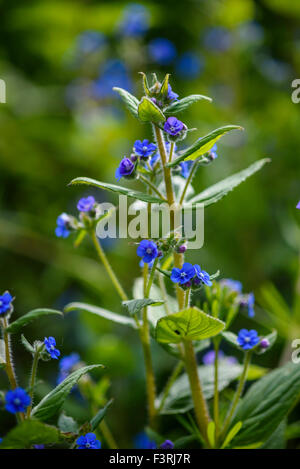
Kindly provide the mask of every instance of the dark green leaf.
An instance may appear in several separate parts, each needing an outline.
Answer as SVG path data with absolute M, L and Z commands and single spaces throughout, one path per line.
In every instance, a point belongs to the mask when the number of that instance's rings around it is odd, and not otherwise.
M 86 366 L 81 368 L 75 371 L 71 374 L 54 389 L 41 400 L 38 405 L 34 408 L 32 412 L 32 416 L 40 420 L 45 420 L 51 417 L 57 413 L 63 405 L 65 400 L 70 392 L 74 386 L 79 380 L 83 375 L 97 368 L 103 367 L 103 365 L 96 365 Z
M 148 194 L 137 191 L 135 191 L 125 187 L 99 181 L 90 178 L 84 177 L 78 177 L 71 181 L 69 185 L 90 185 L 101 189 L 110 191 L 125 195 L 128 197 L 134 198 L 145 202 L 154 203 L 161 203 L 162 199 Z
M 143 122 L 152 122 L 158 124 L 163 123 L 166 119 L 163 113 L 156 104 L 153 103 L 150 98 L 146 97 L 143 97 L 138 107 L 138 113 L 139 119 Z
M 16 427 L 7 433 L 3 440 L 1 444 L 1 449 L 30 449 L 33 444 L 54 444 L 58 442 L 60 435 L 58 430 L 54 426 L 50 426 L 36 420 L 30 419 L 32 420 L 26 420 L 22 422 Z
M 67 305 L 63 311 L 68 312 L 76 310 L 88 312 L 94 314 L 111 321 L 136 328 L 136 324 L 134 320 L 126 316 L 117 314 L 99 307 L 83 303 L 74 302 Z
M 286 448 L 285 435 L 286 428 L 286 424 L 285 420 L 278 425 L 277 429 L 273 432 L 269 438 L 260 448 L 261 449 L 276 449 L 276 450 L 280 449 L 284 449 Z
M 192 104 L 198 101 L 202 100 L 206 100 L 210 102 L 212 101 L 212 99 L 206 96 L 197 94 L 195 94 L 186 97 L 174 102 L 171 104 L 165 109 L 164 108 L 164 113 L 169 116 L 172 115 L 182 112 Z
M 122 303 L 129 314 L 131 316 L 138 315 L 141 310 L 146 306 L 159 306 L 161 305 L 165 302 L 161 300 L 155 300 L 146 298 L 144 299 L 136 299 L 127 301 L 123 301 Z
M 138 116 L 138 107 L 139 103 L 138 99 L 127 91 L 121 88 L 115 87 L 112 89 L 117 92 L 120 96 L 125 104 L 127 108 L 132 114 L 133 116 L 137 118 Z
M 99 410 L 97 414 L 94 416 L 90 422 L 92 431 L 96 430 L 99 425 L 105 416 L 108 409 L 109 409 L 113 402 L 113 399 L 112 399 L 107 402 L 103 409 Z
M 48 315 L 56 315 L 63 316 L 62 312 L 57 310 L 45 308 L 41 308 L 43 309 L 37 309 L 33 310 L 26 314 L 22 316 L 10 324 L 6 329 L 7 332 L 12 333 L 17 333 L 20 329 L 28 324 L 34 320 Z
M 25 337 L 22 333 L 21 337 L 21 341 L 23 345 L 28 352 L 32 354 L 34 354 L 34 349 L 33 347 Z
M 78 434 L 79 430 L 79 427 L 77 423 L 73 418 L 68 416 L 63 413 L 62 413 L 59 418 L 58 421 L 58 426 L 62 433 L 73 433 Z

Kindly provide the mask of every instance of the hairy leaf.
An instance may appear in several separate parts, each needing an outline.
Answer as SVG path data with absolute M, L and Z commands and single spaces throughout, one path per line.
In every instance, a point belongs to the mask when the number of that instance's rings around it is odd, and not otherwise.
M 35 444 L 54 444 L 58 442 L 60 435 L 58 429 L 53 426 L 48 425 L 33 419 L 22 421 L 18 426 L 17 426 L 7 433 L 3 440 L 1 444 L 1 449 L 29 449 Z
M 125 104 L 125 105 L 134 117 L 138 118 L 138 107 L 139 103 L 138 99 L 127 91 L 123 89 L 118 87 L 114 87 L 113 90 L 117 92 L 120 96 Z
M 147 298 L 143 298 L 145 299 L 136 299 L 122 302 L 123 305 L 128 312 L 130 316 L 138 315 L 140 311 L 146 306 L 159 306 L 161 305 L 165 302 L 160 300 L 155 300 Z
M 134 320 L 124 315 L 120 315 L 96 306 L 91 305 L 83 303 L 74 302 L 67 305 L 64 310 L 68 312 L 76 310 L 88 312 L 94 314 L 111 321 L 136 328 L 136 325 Z
M 147 97 L 143 97 L 138 107 L 138 115 L 139 119 L 143 122 L 152 122 L 158 124 L 163 123 L 166 119 L 163 113 L 158 106 L 151 101 L 151 99 Z
M 212 99 L 206 96 L 198 94 L 194 94 L 181 99 L 172 103 L 166 108 L 164 109 L 164 113 L 169 116 L 172 115 L 182 112 L 192 104 L 198 101 L 202 100 L 206 100 L 210 102 L 212 101 Z
M 34 320 L 35 320 L 48 315 L 56 315 L 63 316 L 62 312 L 57 310 L 45 308 L 39 308 L 41 309 L 37 309 L 33 310 L 26 314 L 22 316 L 10 324 L 6 329 L 7 332 L 12 333 L 16 333 L 22 328 Z

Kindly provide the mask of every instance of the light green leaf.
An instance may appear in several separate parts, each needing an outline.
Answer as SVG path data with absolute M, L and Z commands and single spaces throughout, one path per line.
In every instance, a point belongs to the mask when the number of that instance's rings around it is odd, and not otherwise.
M 88 312 L 94 314 L 111 321 L 136 328 L 136 325 L 134 320 L 126 316 L 117 314 L 105 309 L 95 306 L 83 303 L 74 302 L 67 305 L 63 310 L 68 313 L 68 312 L 76 310 Z
M 146 97 L 143 97 L 138 107 L 138 113 L 139 119 L 143 122 L 152 122 L 158 124 L 163 123 L 166 119 L 163 113 L 156 104 L 153 103 L 150 98 Z
M 242 426 L 242 422 L 240 421 L 241 422 L 237 422 L 235 426 L 229 431 L 221 447 L 221 449 L 222 449 L 226 448 L 233 439 L 237 434 L 240 430 Z
M 37 309 L 33 310 L 26 314 L 22 316 L 10 324 L 6 329 L 7 332 L 12 333 L 17 333 L 20 329 L 28 324 L 34 320 L 49 315 L 56 315 L 63 316 L 62 312 L 57 310 L 45 308 L 39 308 L 41 309 Z
M 215 446 L 215 423 L 214 421 L 210 421 L 207 427 L 207 435 L 211 448 L 214 448 Z
M 222 331 L 222 336 L 226 341 L 227 342 L 235 348 L 239 350 L 243 350 L 238 344 L 237 339 L 237 335 L 229 331 L 224 331 L 223 333 Z
M 158 322 L 156 328 L 156 341 L 164 343 L 179 343 L 183 340 L 203 340 L 217 335 L 225 326 L 223 322 L 207 314 L 195 307 L 191 307 L 189 308 L 162 318 Z
M 242 130 L 242 127 L 234 125 L 229 125 L 217 129 L 213 131 L 207 135 L 199 139 L 191 146 L 187 149 L 177 158 L 173 162 L 168 164 L 169 167 L 173 167 L 179 164 L 180 162 L 185 161 L 194 160 L 198 158 L 202 155 L 209 151 L 220 138 L 227 133 L 232 130 Z
M 139 103 L 138 99 L 127 91 L 121 88 L 115 87 L 112 89 L 117 92 L 120 96 L 125 104 L 125 105 L 134 117 L 138 118 L 138 107 Z
M 300 364 L 295 364 L 290 362 L 284 366 L 271 372 L 255 383 L 251 387 L 239 404 L 233 424 L 240 420 L 244 423 L 242 429 L 234 440 L 235 446 L 249 445 L 258 441 L 266 441 L 290 411 L 299 399 L 300 379 Z
M 300 421 L 297 421 L 287 426 L 286 430 L 285 431 L 285 438 L 288 440 L 292 439 L 296 439 L 300 438 Z
M 4 368 L 6 365 L 6 359 L 5 344 L 4 340 L 0 339 L 0 368 Z
M 100 189 L 106 190 L 117 193 L 122 194 L 129 197 L 149 203 L 161 203 L 163 200 L 157 197 L 144 193 L 137 191 L 132 190 L 126 187 L 116 185 L 95 180 L 90 178 L 84 177 L 78 177 L 71 181 L 69 185 L 88 185 L 96 187 Z
M 61 432 L 66 433 L 73 433 L 78 434 L 79 430 L 79 427 L 77 423 L 73 418 L 68 416 L 63 413 L 59 416 L 58 422 L 58 426 Z
M 212 103 L 212 99 L 206 96 L 198 94 L 194 94 L 186 97 L 174 102 L 164 109 L 164 113 L 169 116 L 172 115 L 182 112 L 192 104 L 198 101 L 202 100 L 206 100 Z
M 141 310 L 146 306 L 159 306 L 161 305 L 165 302 L 160 300 L 155 300 L 147 298 L 143 298 L 145 299 L 136 299 L 122 302 L 123 305 L 131 317 L 132 316 L 138 315 Z
M 188 204 L 200 203 L 202 202 L 206 206 L 216 202 L 222 198 L 226 195 L 236 187 L 243 182 L 249 177 L 258 171 L 267 163 L 271 161 L 270 159 L 266 158 L 257 161 L 245 169 L 217 183 L 198 194 L 188 201 Z
M 42 399 L 36 407 L 35 406 L 32 412 L 32 416 L 40 420 L 45 420 L 51 417 L 57 413 L 63 405 L 65 400 L 70 392 L 74 386 L 79 380 L 83 375 L 97 368 L 103 367 L 104 366 L 99 364 L 97 365 L 86 366 L 77 370 L 72 373 L 64 380 L 53 390 Z
M 166 96 L 168 93 L 169 80 L 170 74 L 166 74 L 160 90 L 160 97 Z
M 60 435 L 58 429 L 53 426 L 47 425 L 43 423 L 36 420 L 30 419 L 32 420 L 26 420 L 22 422 L 17 426 L 7 433 L 3 440 L 1 444 L 1 449 L 30 449 L 33 444 L 54 444 L 58 442 Z
M 96 430 L 99 425 L 105 416 L 108 409 L 109 409 L 113 402 L 113 399 L 112 399 L 107 402 L 103 409 L 99 410 L 97 414 L 94 416 L 90 422 L 92 431 Z

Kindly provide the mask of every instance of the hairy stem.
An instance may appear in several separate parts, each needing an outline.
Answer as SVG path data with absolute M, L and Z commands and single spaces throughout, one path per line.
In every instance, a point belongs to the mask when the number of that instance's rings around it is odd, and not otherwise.
M 30 416 L 33 402 L 34 392 L 35 383 L 37 371 L 39 358 L 40 352 L 39 350 L 36 350 L 34 354 L 32 366 L 31 375 L 29 385 L 29 393 L 31 400 L 31 402 L 27 409 L 26 416 L 28 419 Z
M 182 194 L 180 198 L 179 204 L 182 205 L 184 201 L 185 196 L 189 185 L 191 181 L 197 166 L 197 160 L 195 160 L 190 170 L 189 175 L 186 181 Z
M 174 197 L 171 176 L 171 168 L 170 168 L 166 166 L 167 162 L 167 154 L 165 146 L 165 144 L 162 132 L 160 128 L 155 125 L 154 126 L 154 130 L 155 136 L 159 151 L 162 163 L 165 184 L 167 199 L 169 205 L 173 205 L 174 203 Z
M 172 161 L 174 151 L 175 143 L 176 142 L 171 142 L 169 156 L 168 163 L 171 163 Z
M 128 298 L 119 281 L 111 266 L 99 241 L 94 230 L 90 232 L 92 240 L 98 255 L 106 270 L 110 278 L 122 301 L 126 301 L 129 299 Z

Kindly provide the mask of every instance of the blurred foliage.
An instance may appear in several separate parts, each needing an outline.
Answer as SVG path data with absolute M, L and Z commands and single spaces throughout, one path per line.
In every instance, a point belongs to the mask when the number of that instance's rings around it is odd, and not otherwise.
M 257 291 L 264 282 L 273 282 L 289 307 L 298 267 L 297 245 L 289 243 L 298 217 L 294 210 L 299 198 L 299 167 L 297 151 L 300 144 L 299 107 L 291 102 L 291 81 L 300 76 L 300 7 L 298 2 L 282 0 L 190 0 L 183 2 L 145 1 L 141 10 L 127 2 L 31 0 L 25 3 L 19 0 L 0 1 L 1 22 L 0 39 L 0 72 L 7 85 L 7 104 L 0 104 L 0 205 L 0 251 L 2 271 L 1 290 L 9 289 L 16 297 L 16 316 L 38 306 L 61 308 L 69 301 L 80 300 L 120 312 L 120 305 L 101 266 L 95 261 L 92 248 L 86 240 L 76 251 L 70 241 L 56 240 L 54 233 L 56 216 L 63 211 L 74 213 L 77 200 L 82 196 L 93 193 L 99 202 L 107 200 L 107 193 L 65 187 L 72 178 L 84 175 L 113 183 L 115 169 L 121 157 L 130 153 L 133 142 L 138 138 L 152 138 L 148 128 L 138 124 L 124 111 L 111 91 L 113 84 L 142 94 L 138 71 L 164 73 L 170 71 L 172 88 L 183 96 L 194 92 L 212 96 L 213 104 L 202 102 L 190 108 L 186 124 L 198 128 L 199 136 L 227 123 L 243 125 L 245 131 L 224 137 L 218 148 L 219 157 L 211 167 L 198 170 L 195 182 L 199 190 L 265 156 L 272 158 L 272 163 L 219 203 L 205 211 L 205 245 L 201 251 L 188 253 L 189 258 L 213 272 L 221 269 L 221 276 L 241 279 L 247 291 Z M 43 320 L 44 327 L 28 326 L 28 338 L 43 338 L 45 333 L 56 336 L 65 355 L 76 350 L 87 363 L 106 363 L 116 399 L 112 411 L 123 443 L 129 445 L 130 436 L 144 425 L 143 369 L 139 347 L 130 331 L 117 328 L 98 318 L 72 313 L 62 321 Z M 134 247 L 125 240 L 104 242 L 105 247 L 128 292 L 139 270 Z M 171 359 L 166 355 L 157 362 L 159 381 L 164 378 Z M 44 365 L 44 372 L 56 379 L 56 363 Z M 24 376 L 27 371 L 22 369 L 22 356 L 19 352 L 18 371 Z M 167 38 L 171 43 L 161 42 L 158 51 L 156 38 Z M 135 411 L 135 421 L 130 420 L 131 408 Z

